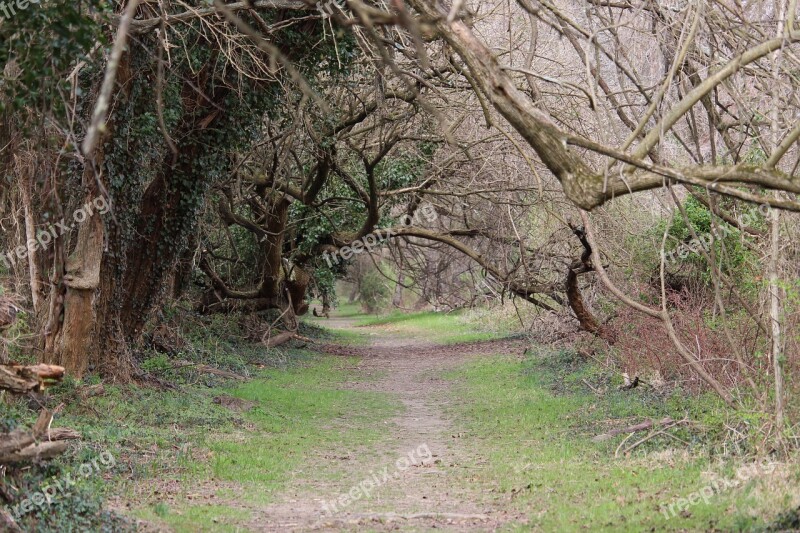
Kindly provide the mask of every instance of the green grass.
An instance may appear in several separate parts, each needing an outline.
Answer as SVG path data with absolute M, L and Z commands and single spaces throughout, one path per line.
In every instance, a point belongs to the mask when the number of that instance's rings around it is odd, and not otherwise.
M 319 476 L 315 461 L 323 462 L 325 454 L 371 447 L 385 437 L 385 424 L 396 412 L 390 401 L 383 394 L 340 389 L 340 385 L 351 375 L 355 360 L 341 357 L 317 357 L 301 365 L 284 369 L 273 368 L 260 372 L 255 379 L 221 391 L 226 394 L 253 404 L 251 409 L 233 416 L 225 410 L 221 420 L 215 414 L 220 408 L 214 404 L 207 416 L 217 421 L 190 432 L 185 441 L 200 450 L 194 456 L 207 458 L 199 464 L 192 460 L 172 462 L 165 458 L 158 467 L 153 463 L 148 473 L 163 482 L 173 478 L 190 494 L 191 487 L 205 481 L 221 482 L 215 493 L 216 505 L 200 505 L 180 495 L 168 504 L 152 497 L 144 499 L 136 514 L 142 518 L 173 527 L 178 531 L 238 531 L 249 518 L 248 507 L 257 508 L 271 501 L 273 496 L 296 476 Z M 163 446 L 174 456 L 175 442 L 156 432 L 150 440 Z M 168 400 L 163 408 L 164 413 L 180 412 L 180 406 Z M 133 404 L 128 409 L 143 412 L 155 406 Z M 195 412 L 187 400 L 185 413 Z M 159 426 L 169 426 L 172 420 L 161 420 Z
M 215 479 L 257 484 L 260 493 L 273 491 L 292 475 L 302 473 L 311 453 L 315 450 L 351 449 L 377 442 L 385 432 L 383 423 L 396 413 L 385 394 L 342 390 L 336 387 L 348 378 L 346 368 L 351 368 L 355 363 L 354 359 L 326 358 L 313 366 L 288 372 L 269 371 L 262 379 L 241 385 L 231 391 L 232 396 L 255 402 L 256 407 L 243 416 L 254 427 L 235 440 L 224 434 L 217 435 L 209 447 L 213 451 L 212 469 Z
M 634 451 L 630 457 L 614 459 L 614 451 L 625 435 L 603 443 L 593 443 L 591 437 L 600 432 L 608 418 L 672 415 L 681 418 L 689 402 L 637 397 L 641 392 L 620 392 L 612 385 L 604 398 L 598 398 L 585 387 L 583 392 L 574 385 L 592 374 L 579 366 L 557 372 L 554 368 L 565 368 L 542 359 L 521 362 L 515 358 L 481 359 L 446 375 L 456 382 L 457 405 L 454 409 L 475 449 L 479 449 L 486 464 L 473 466 L 478 482 L 492 488 L 528 515 L 530 523 L 519 530 L 570 531 L 676 531 L 735 530 L 748 529 L 760 521 L 751 517 L 753 502 L 747 498 L 747 490 L 731 489 L 689 508 L 689 513 L 667 518 L 661 508 L 710 484 L 702 473 L 715 469 L 704 452 L 706 436 L 686 431 L 675 433 L 691 444 L 687 454 L 685 445 L 662 438 L 656 438 Z M 695 400 L 694 412 L 716 412 L 717 401 Z M 645 435 L 640 433 L 630 443 Z
M 159 504 L 141 511 L 137 514 L 143 519 L 153 523 L 161 523 L 167 525 L 176 533 L 193 533 L 197 532 L 220 533 L 238 533 L 242 531 L 241 524 L 246 522 L 252 515 L 247 511 L 219 505 L 187 505 L 176 511 L 163 504 Z
M 131 506 L 132 515 L 182 531 L 238 531 L 250 519 L 250 511 L 266 504 L 296 476 L 317 477 L 326 469 L 331 477 L 342 475 L 334 469 L 314 468 L 326 462 L 325 455 L 369 454 L 386 435 L 386 425 L 398 409 L 385 394 L 348 390 L 343 384 L 352 380 L 356 359 L 321 355 L 311 351 L 284 347 L 268 350 L 257 343 L 248 342 L 234 320 L 227 323 L 214 319 L 210 324 L 184 334 L 191 342 L 178 357 L 223 367 L 248 376 L 248 381 L 238 382 L 198 372 L 191 367 L 174 370 L 164 354 L 146 353 L 141 366 L 164 382 L 178 384 L 178 388 L 106 384 L 104 394 L 83 399 L 77 397 L 79 383 L 69 380 L 52 391 L 46 405 L 67 404 L 54 425 L 80 430 L 84 439 L 53 464 L 70 471 L 108 451 L 116 459 L 116 467 L 85 482 L 85 490 L 61 505 L 65 510 L 47 531 L 66 530 L 78 523 L 85 530 L 99 529 L 100 503 L 105 496 L 118 495 Z M 32 423 L 37 414 L 19 398 L 0 419 L 8 427 Z M 303 333 L 327 340 L 355 343 L 364 337 L 359 333 L 321 331 L 314 324 L 304 326 Z M 60 475 L 52 468 L 14 482 L 35 493 L 44 476 Z M 217 404 L 214 399 L 222 395 L 241 399 L 252 408 L 236 411 Z M 45 511 L 25 517 L 33 521 L 49 520 Z
M 360 319 L 356 324 L 361 327 L 376 326 L 389 326 L 395 331 L 409 337 L 421 337 L 426 340 L 443 344 L 451 344 L 489 340 L 498 338 L 497 334 L 490 332 L 477 330 L 472 326 L 460 320 L 458 313 L 439 313 L 426 311 L 413 313 L 394 312 L 388 315 L 375 317 L 371 316 Z

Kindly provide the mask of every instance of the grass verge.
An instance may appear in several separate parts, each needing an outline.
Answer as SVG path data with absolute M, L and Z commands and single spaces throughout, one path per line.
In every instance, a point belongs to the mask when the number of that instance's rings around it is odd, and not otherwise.
M 615 452 L 627 434 L 596 444 L 591 438 L 611 425 L 624 426 L 647 417 L 667 416 L 703 421 L 705 429 L 720 421 L 721 408 L 714 398 L 688 399 L 677 391 L 665 398 L 640 389 L 622 392 L 611 382 L 599 396 L 584 384 L 594 378 L 606 379 L 602 370 L 563 354 L 540 354 L 523 361 L 513 357 L 484 358 L 446 375 L 456 382 L 457 400 L 454 415 L 463 422 L 466 436 L 481 453 L 486 464 L 474 465 L 478 482 L 498 493 L 499 498 L 510 499 L 515 507 L 529 516 L 529 524 L 519 530 L 568 531 L 739 531 L 760 530 L 777 510 L 797 505 L 797 487 L 800 476 L 797 467 L 771 466 L 771 474 L 737 477 L 739 462 L 722 462 L 709 452 L 713 431 L 690 428 L 673 432 L 675 439 L 662 434 L 625 455 L 615 459 Z M 647 434 L 640 433 L 626 440 L 628 445 Z M 738 479 L 735 486 L 722 482 Z
M 264 504 L 297 476 L 317 474 L 314 465 L 327 461 L 325 457 L 376 445 L 385 435 L 372 428 L 383 427 L 396 411 L 389 399 L 378 393 L 348 390 L 343 384 L 352 380 L 357 362 L 354 358 L 324 356 L 299 348 L 266 349 L 245 339 L 246 328 L 236 329 L 234 321 L 213 320 L 205 328 L 183 333 L 188 342 L 179 354 L 148 353 L 141 365 L 166 386 L 106 385 L 100 394 L 83 398 L 86 384 L 69 380 L 36 401 L 51 408 L 63 402 L 66 406 L 53 424 L 78 429 L 84 437 L 64 455 L 44 465 L 19 470 L 19 475 L 2 479 L 13 486 L 13 505 L 32 497 L 50 483 L 80 470 L 80 466 L 110 455 L 115 463 L 81 479 L 69 494 L 60 495 L 52 506 L 37 507 L 18 520 L 24 531 L 50 532 L 73 531 L 132 531 L 138 518 L 180 532 L 213 531 L 241 531 Z M 0 423 L 7 429 L 34 421 L 38 407 L 26 399 L 17 399 L 3 407 Z M 196 371 L 193 367 L 172 368 L 171 358 L 223 367 L 248 376 L 248 380 L 239 382 Z

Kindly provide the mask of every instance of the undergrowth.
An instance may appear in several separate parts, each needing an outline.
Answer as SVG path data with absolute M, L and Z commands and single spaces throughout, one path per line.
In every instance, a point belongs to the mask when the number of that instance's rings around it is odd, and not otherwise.
M 146 338 L 145 347 L 138 355 L 141 384 L 106 384 L 94 394 L 83 396 L 89 385 L 100 385 L 97 376 L 87 376 L 81 383 L 69 378 L 44 394 L 6 400 L 0 412 L 0 430 L 32 425 L 41 407 L 53 409 L 64 403 L 52 426 L 79 430 L 83 438 L 56 460 L 2 471 L 2 488 L 11 501 L 0 500 L 11 511 L 48 485 L 102 456 L 113 457 L 114 465 L 83 479 L 48 506 L 36 507 L 21 515 L 18 522 L 25 532 L 133 531 L 138 523 L 131 515 L 168 525 L 178 531 L 239 529 L 251 514 L 241 508 L 243 499 L 224 493 L 236 485 L 246 486 L 250 499 L 262 502 L 283 484 L 313 450 L 367 445 L 381 437 L 376 431 L 352 429 L 376 427 L 373 422 L 386 420 L 394 413 L 387 400 L 378 394 L 339 390 L 339 382 L 346 381 L 354 362 L 348 358 L 322 356 L 312 351 L 310 341 L 296 341 L 268 350 L 259 342 L 264 321 L 252 322 L 239 316 L 211 317 L 186 316 L 182 310 L 172 310 Z M 214 505 L 214 501 L 191 502 L 191 488 L 213 480 L 222 488 L 209 499 L 230 497 L 238 504 Z M 303 321 L 299 334 L 318 341 L 341 340 L 338 335 Z M 110 510 L 104 501 L 110 496 L 131 506 L 124 517 Z M 204 372 L 202 364 L 244 376 L 244 382 Z M 184 487 L 175 493 L 168 487 Z M 338 423 L 347 418 L 351 424 Z
M 691 396 L 678 389 L 665 390 L 643 384 L 624 391 L 620 372 L 571 351 L 533 348 L 523 360 L 515 356 L 482 358 L 446 375 L 455 382 L 456 398 L 454 413 L 462 422 L 465 437 L 480 451 L 481 465 L 472 465 L 479 483 L 510 499 L 529 517 L 522 530 L 570 531 L 582 529 L 616 531 L 756 530 L 769 526 L 766 518 L 796 504 L 800 474 L 792 464 L 766 459 L 775 468 L 770 474 L 749 479 L 733 489 L 718 492 L 697 504 L 679 505 L 716 479 L 733 479 L 741 465 L 753 464 L 745 448 L 726 447 L 727 427 L 741 423 L 712 395 Z M 658 421 L 666 417 L 687 422 L 663 432 L 626 432 L 598 441 L 596 436 L 650 419 Z

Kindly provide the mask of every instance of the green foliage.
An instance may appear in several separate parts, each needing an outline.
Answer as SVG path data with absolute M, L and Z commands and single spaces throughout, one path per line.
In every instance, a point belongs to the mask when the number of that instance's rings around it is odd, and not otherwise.
M 337 306 L 338 302 L 338 298 L 335 287 L 337 279 L 339 275 L 336 268 L 331 268 L 326 265 L 321 265 L 314 270 L 314 282 L 308 297 L 309 299 L 316 298 L 322 298 L 323 295 L 327 296 L 329 305 L 333 308 Z
M 173 369 L 172 368 L 169 357 L 165 354 L 157 354 L 140 363 L 141 369 L 147 372 L 154 373 L 158 373 Z
M 386 307 L 391 293 L 387 280 L 377 269 L 371 269 L 363 275 L 359 289 L 361 303 L 367 313 L 377 313 Z
M 387 157 L 379 164 L 376 173 L 379 185 L 382 190 L 388 190 L 397 189 L 410 186 L 423 176 L 432 155 L 435 149 L 435 143 L 420 143 L 420 154 L 408 153 L 399 154 L 393 157 Z
M 742 241 L 747 238 L 735 227 L 712 215 L 711 211 L 691 195 L 682 205 L 686 213 L 686 218 L 677 211 L 667 231 L 668 238 L 664 249 L 668 258 L 673 258 L 675 263 L 668 261 L 668 270 L 685 270 L 686 265 L 692 267 L 705 284 L 711 284 L 711 266 L 701 251 L 704 245 L 702 241 L 711 242 L 708 252 L 713 248 L 714 255 L 721 270 L 741 283 L 752 287 L 754 274 L 757 270 L 757 258 Z M 746 205 L 740 212 L 739 220 L 744 221 L 757 228 L 764 226 L 764 218 L 756 206 Z M 654 238 L 660 242 L 668 221 L 663 221 L 654 228 Z M 730 207 L 722 204 L 723 209 Z
M 7 107 L 16 110 L 25 108 L 34 109 L 41 114 L 52 112 L 58 115 L 64 111 L 65 100 L 70 91 L 70 81 L 68 75 L 79 61 L 86 59 L 86 55 L 96 43 L 105 44 L 106 40 L 100 24 L 108 10 L 109 4 L 100 0 L 80 0 L 72 2 L 58 0 L 45 2 L 30 2 L 27 9 L 19 9 L 16 2 L 4 2 L 3 7 L 10 12 L 0 11 L 0 41 L 3 45 L 0 49 L 0 65 L 5 65 L 11 60 L 16 61 L 16 68 L 0 79 L 0 90 L 6 98 L 0 98 L 0 111 Z

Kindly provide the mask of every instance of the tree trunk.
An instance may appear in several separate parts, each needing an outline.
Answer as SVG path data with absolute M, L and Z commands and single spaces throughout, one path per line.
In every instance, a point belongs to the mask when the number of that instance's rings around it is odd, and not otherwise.
M 581 329 L 590 333 L 597 334 L 601 334 L 601 327 L 591 312 L 586 306 L 583 299 L 578 282 L 578 275 L 575 270 L 582 265 L 579 262 L 568 269 L 566 280 L 566 293 L 569 304 L 579 322 Z
M 65 265 L 63 304 L 59 304 L 59 292 L 54 290 L 51 329 L 46 336 L 48 360 L 62 364 L 70 374 L 80 378 L 90 365 L 106 377 L 129 382 L 134 368 L 130 347 L 138 342 L 152 311 L 161 303 L 170 277 L 192 231 L 213 175 L 202 165 L 208 158 L 209 147 L 219 142 L 216 124 L 224 114 L 223 104 L 230 89 L 220 86 L 208 87 L 207 73 L 201 71 L 183 83 L 182 102 L 187 110 L 174 135 L 180 141 L 175 154 L 165 149 L 159 162 L 149 169 L 150 182 L 136 178 L 141 171 L 140 152 L 130 148 L 132 141 L 124 137 L 108 142 L 116 136 L 123 135 L 122 126 L 115 132 L 114 123 L 126 126 L 143 113 L 150 113 L 151 101 L 141 86 L 150 82 L 133 78 L 131 60 L 129 56 L 119 64 L 116 116 L 107 127 L 108 137 L 97 151 L 96 161 L 86 166 L 83 177 L 88 201 L 99 196 L 96 169 L 113 169 L 104 171 L 113 209 L 105 228 L 99 214 L 95 213 L 80 226 L 76 246 Z M 208 89 L 204 94 L 197 87 Z
M 331 308 L 330 301 L 330 295 L 326 292 L 322 294 L 322 314 L 327 318 L 329 318 Z
M 778 435 L 782 434 L 784 423 L 784 410 L 783 353 L 781 321 L 781 288 L 779 282 L 778 267 L 780 252 L 780 219 L 781 215 L 779 210 L 773 209 L 770 214 L 771 228 L 771 247 L 768 267 L 769 283 L 769 294 L 770 306 L 769 311 L 771 326 L 771 353 L 774 373 L 775 405 L 775 422 Z
M 44 360 L 49 363 L 63 366 L 69 374 L 80 380 L 88 368 L 89 360 L 88 354 L 95 338 L 93 330 L 95 321 L 94 296 L 99 285 L 104 243 L 104 227 L 101 214 L 95 210 L 79 225 L 76 246 L 64 263 L 63 288 L 55 287 L 50 297 L 56 300 L 50 307 L 49 325 L 45 333 L 45 351 Z M 93 201 L 100 194 L 91 164 L 86 166 L 83 176 L 83 184 L 87 191 L 83 206 L 91 206 Z M 101 164 L 102 154 L 98 152 L 97 163 Z M 58 254 L 55 268 L 61 268 Z
M 359 284 L 355 279 L 352 283 L 352 287 L 348 298 L 348 303 L 355 303 L 359 295 L 359 291 L 360 289 Z
M 392 304 L 395 308 L 403 308 L 403 294 L 405 279 L 405 274 L 401 269 L 398 273 L 397 285 L 396 285 L 394 294 Z
M 26 172 L 20 187 L 24 213 L 26 236 L 26 246 L 28 247 L 28 256 L 29 274 L 32 303 L 34 315 L 38 315 L 41 308 L 42 289 L 36 251 L 34 247 L 27 246 L 29 242 L 36 242 L 36 234 L 34 214 L 31 199 L 32 191 L 31 176 L 29 172 Z

